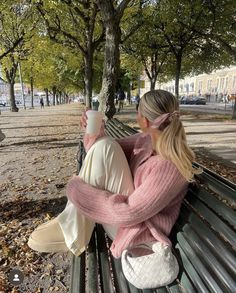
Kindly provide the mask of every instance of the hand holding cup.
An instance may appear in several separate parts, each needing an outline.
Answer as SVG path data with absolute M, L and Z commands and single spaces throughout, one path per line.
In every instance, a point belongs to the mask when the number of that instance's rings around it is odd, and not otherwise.
M 103 119 L 103 117 L 102 112 L 92 110 L 88 110 L 86 113 L 87 118 L 86 133 L 86 134 L 93 135 L 99 135 L 100 133 L 102 123 Z

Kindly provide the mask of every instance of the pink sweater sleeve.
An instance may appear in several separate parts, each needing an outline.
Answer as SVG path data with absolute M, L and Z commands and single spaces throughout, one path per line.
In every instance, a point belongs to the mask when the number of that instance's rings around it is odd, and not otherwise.
M 82 213 L 97 222 L 125 226 L 135 225 L 150 218 L 167 206 L 178 195 L 185 190 L 187 182 L 172 163 L 166 160 L 158 162 L 158 166 L 154 167 L 150 173 L 143 182 L 129 197 L 119 194 L 113 194 L 107 191 L 101 190 L 83 182 L 79 177 L 74 177 L 68 182 L 67 189 L 67 196 Z
M 128 160 L 130 160 L 129 159 L 134 148 L 136 142 L 139 137 L 140 137 L 141 133 L 138 133 L 136 134 L 122 138 L 116 139 L 116 140 L 120 145 Z

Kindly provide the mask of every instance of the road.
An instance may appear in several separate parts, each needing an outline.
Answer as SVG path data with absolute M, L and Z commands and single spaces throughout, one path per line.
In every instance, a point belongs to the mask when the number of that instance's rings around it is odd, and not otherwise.
M 209 103 L 209 102 L 205 105 L 180 105 L 180 109 L 183 110 L 195 112 L 207 113 L 212 114 L 218 114 L 227 115 L 231 115 L 233 110 L 234 104 L 231 102 L 227 104 L 223 103 Z

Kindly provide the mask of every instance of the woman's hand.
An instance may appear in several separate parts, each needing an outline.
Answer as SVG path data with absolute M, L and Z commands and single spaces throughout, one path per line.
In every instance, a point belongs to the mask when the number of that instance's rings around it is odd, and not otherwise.
M 84 146 L 87 153 L 88 151 L 91 147 L 97 140 L 98 139 L 104 136 L 105 136 L 105 123 L 103 119 L 101 126 L 101 128 L 99 134 L 95 135 L 93 135 L 85 133 L 83 138 Z M 87 106 L 83 112 L 79 122 L 81 129 L 85 130 L 87 126 L 87 117 L 86 112 L 91 109 L 89 109 Z
M 88 109 L 90 108 L 86 107 L 82 114 L 82 115 L 80 119 L 80 124 L 79 122 L 81 129 L 85 130 L 87 125 L 87 118 L 86 111 L 90 110 Z

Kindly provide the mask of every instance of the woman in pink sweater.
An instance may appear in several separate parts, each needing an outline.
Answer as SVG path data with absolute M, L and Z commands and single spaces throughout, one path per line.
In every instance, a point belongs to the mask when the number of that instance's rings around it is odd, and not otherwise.
M 178 272 L 178 264 L 171 250 L 171 242 L 168 237 L 179 214 L 180 207 L 187 190 L 188 183 L 194 180 L 194 174 L 200 171 L 191 168 L 194 155 L 187 145 L 185 133 L 180 117 L 178 100 L 170 93 L 162 90 L 155 90 L 147 93 L 141 98 L 138 112 L 137 121 L 143 133 L 114 141 L 106 137 L 106 151 L 100 150 L 100 156 L 110 158 L 108 163 L 103 159 L 99 165 L 105 164 L 105 174 L 99 174 L 105 181 L 109 181 L 109 173 L 114 169 L 122 170 L 127 168 L 124 161 L 120 166 L 115 165 L 107 167 L 116 156 L 111 154 L 111 150 L 116 149 L 113 154 L 120 152 L 117 146 L 117 142 L 122 149 L 127 159 L 133 180 L 133 185 L 126 193 L 116 192 L 110 188 L 98 188 L 99 184 L 90 180 L 84 180 L 79 176 L 75 176 L 67 183 L 67 194 L 72 210 L 77 212 L 76 216 L 81 216 L 80 222 L 90 224 L 80 228 L 86 232 L 85 246 L 89 240 L 93 227 L 94 222 L 102 223 L 108 234 L 114 239 L 110 249 L 114 257 L 122 257 L 122 268 L 127 279 L 137 287 L 142 288 L 162 286 L 173 281 Z M 99 151 L 99 146 L 104 139 L 102 132 L 99 137 L 93 138 L 85 136 L 84 141 L 87 152 Z M 61 224 L 69 222 L 64 217 L 59 215 L 59 222 L 65 238 L 66 225 Z M 153 269 L 157 264 L 161 268 L 165 268 L 162 272 L 158 271 L 159 281 L 153 274 Z M 46 231 L 51 224 L 42 227 Z M 128 178 L 128 175 L 121 178 Z M 148 273 L 149 268 L 152 274 Z M 103 186 L 108 186 L 105 182 Z M 34 245 L 30 246 L 35 249 Z

